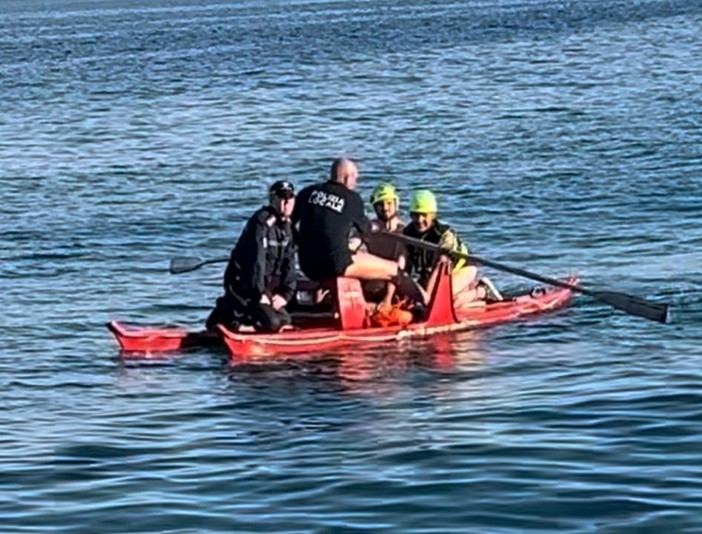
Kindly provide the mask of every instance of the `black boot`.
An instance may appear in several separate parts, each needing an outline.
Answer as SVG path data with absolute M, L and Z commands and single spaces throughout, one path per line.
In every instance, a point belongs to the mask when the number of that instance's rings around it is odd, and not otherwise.
M 411 301 L 423 303 L 424 301 L 424 296 L 419 285 L 403 270 L 398 270 L 398 273 L 393 277 L 392 281 L 396 286 L 401 295 L 411 300 Z

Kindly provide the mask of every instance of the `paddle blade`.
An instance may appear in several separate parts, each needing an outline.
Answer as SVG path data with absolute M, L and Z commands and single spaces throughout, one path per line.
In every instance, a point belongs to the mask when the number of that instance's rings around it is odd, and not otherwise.
M 202 266 L 204 262 L 201 258 L 191 257 L 176 257 L 171 259 L 169 270 L 170 274 L 179 274 L 192 271 Z
M 588 293 L 595 298 L 595 299 L 627 313 L 662 323 L 666 323 L 670 322 L 670 310 L 668 304 L 660 303 L 654 303 L 641 298 L 632 296 L 624 293 L 607 291 L 595 291 Z

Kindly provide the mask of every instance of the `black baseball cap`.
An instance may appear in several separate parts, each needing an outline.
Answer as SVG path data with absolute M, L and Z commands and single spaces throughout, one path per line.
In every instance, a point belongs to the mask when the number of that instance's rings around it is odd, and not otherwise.
M 277 181 L 270 187 L 269 192 L 272 195 L 274 195 L 280 198 L 291 198 L 295 196 L 295 190 L 293 185 L 290 181 L 284 180 L 280 180 L 282 181 Z

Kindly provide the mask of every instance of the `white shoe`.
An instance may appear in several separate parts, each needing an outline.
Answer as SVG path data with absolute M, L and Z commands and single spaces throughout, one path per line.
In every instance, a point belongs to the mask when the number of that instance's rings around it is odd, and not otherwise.
M 486 298 L 487 301 L 502 301 L 505 299 L 500 292 L 488 277 L 481 277 L 477 285 L 481 285 L 485 288 Z

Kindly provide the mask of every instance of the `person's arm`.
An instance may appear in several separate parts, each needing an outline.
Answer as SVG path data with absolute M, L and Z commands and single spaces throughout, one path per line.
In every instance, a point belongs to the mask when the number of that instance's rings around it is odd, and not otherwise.
M 404 262 L 403 268 L 408 274 L 412 274 L 414 267 L 412 260 L 414 253 L 414 248 L 409 245 L 405 245 L 402 249 L 403 250 L 402 254 Z M 406 226 L 401 233 L 403 235 L 410 236 L 409 231 L 410 226 Z
M 245 288 L 247 288 L 254 302 L 259 302 L 266 293 L 265 287 L 266 255 L 268 226 L 265 218 L 258 216 L 252 218 L 248 224 L 253 225 L 249 229 L 253 235 L 252 243 L 249 252 L 250 263 L 246 268 L 242 269 L 242 281 Z M 270 295 L 266 296 L 270 299 Z
M 236 247 L 231 249 L 229 260 L 225 269 L 223 280 L 223 286 L 225 293 L 232 293 L 232 285 L 235 280 L 235 277 L 238 267 L 237 263 L 235 259 L 235 253 Z
M 439 245 L 442 249 L 452 252 L 456 252 L 460 254 L 468 254 L 468 248 L 461 242 L 454 230 L 450 229 L 445 231 L 440 240 Z M 452 258 L 454 270 L 463 267 L 466 262 L 464 258 Z
M 308 200 L 309 192 L 308 188 L 304 188 L 296 197 L 291 218 L 292 240 L 297 244 L 299 244 L 299 228 L 302 211 L 306 205 Z
M 350 209 L 349 214 L 351 218 L 351 223 L 353 227 L 355 227 L 362 236 L 373 231 L 373 225 L 368 217 L 366 216 L 363 205 L 363 201 L 360 196 L 355 192 L 349 197 L 350 203 L 349 209 Z
M 297 272 L 295 264 L 295 256 L 296 248 L 291 238 L 288 245 L 285 250 L 283 262 L 282 262 L 280 283 L 279 290 L 279 294 L 285 299 L 286 303 L 291 300 L 295 292 L 296 288 Z
M 442 235 L 438 244 L 441 249 L 448 251 L 453 252 L 457 251 L 457 247 L 458 243 L 457 237 L 454 231 L 448 228 Z

